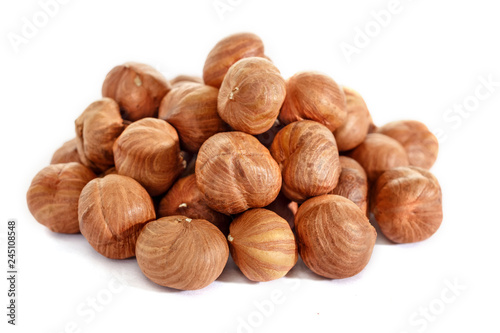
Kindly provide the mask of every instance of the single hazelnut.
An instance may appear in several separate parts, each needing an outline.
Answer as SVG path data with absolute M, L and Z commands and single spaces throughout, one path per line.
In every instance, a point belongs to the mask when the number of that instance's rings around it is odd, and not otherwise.
M 197 185 L 205 197 L 208 204 L 211 208 L 225 214 L 235 214 L 240 213 L 250 208 L 264 207 L 271 203 L 277 196 L 281 187 L 281 177 L 280 168 L 267 149 L 254 137 L 248 134 L 240 132 L 225 132 L 216 134 L 207 140 L 201 147 L 197 157 L 195 170 Z
M 343 91 L 333 79 L 326 75 L 315 72 L 300 72 L 289 78 L 286 83 L 286 90 L 287 94 L 280 113 L 279 118 L 282 123 L 287 124 L 297 121 L 307 119 L 316 121 L 326 126 L 330 131 L 334 131 L 343 124 L 347 116 L 346 103 L 346 99 Z
M 77 140 L 78 139 L 74 138 L 64 143 L 60 148 L 55 151 L 52 157 L 50 164 L 68 163 L 72 162 L 76 162 L 82 164 L 78 153 L 77 146 Z
M 77 118 L 75 122 L 76 140 L 78 153 L 82 163 L 97 172 L 102 172 L 114 165 L 113 150 L 113 146 L 114 142 L 124 129 L 123 121 L 120 115 L 118 104 L 113 100 L 109 98 L 104 98 L 93 103 Z
M 297 246 L 293 232 L 289 227 L 288 222 L 272 211 L 265 209 L 252 209 L 243 213 L 234 220 L 230 226 L 230 233 L 228 237 L 229 245 L 233 260 L 245 276 L 250 280 L 263 282 L 277 279 L 286 275 L 293 267 L 296 263 L 298 258 L 298 253 Z
M 95 250 L 104 256 L 113 259 L 124 259 L 135 256 L 135 245 L 138 235 L 145 224 L 156 219 L 154 206 L 151 198 L 143 187 L 132 178 L 120 175 L 111 174 L 101 178 L 95 178 L 84 187 L 81 193 L 78 204 L 78 218 L 81 233 Z
M 179 75 L 169 81 L 172 88 L 180 86 L 187 83 L 193 83 L 204 84 L 203 79 L 199 77 L 195 76 L 185 75 Z
M 227 72 L 230 67 L 239 60 L 248 57 L 264 57 L 264 46 L 262 40 L 256 35 L 252 33 L 238 33 L 229 36 L 219 41 L 209 53 L 205 62 L 203 70 L 203 79 L 206 84 L 218 88 L 220 87 Z
M 435 135 L 431 132 L 429 130 L 426 125 L 418 121 L 410 120 L 402 120 L 389 123 L 377 129 L 377 132 L 388 136 L 398 141 L 405 149 L 408 155 L 410 165 L 430 169 L 435 162 L 437 158 L 439 147 L 438 141 Z
M 42 169 L 33 179 L 27 193 L 27 204 L 31 213 L 37 221 L 54 232 L 71 234 L 80 232 L 78 221 L 78 202 L 81 191 L 87 183 L 97 176 L 91 170 L 79 163 L 75 162 L 68 163 L 53 164 Z
M 336 129 L 334 133 L 339 150 L 340 151 L 345 151 L 353 149 L 363 142 L 369 130 L 371 119 L 368 109 L 365 102 L 359 93 L 349 88 L 343 87 L 343 91 L 346 98 L 346 105 L 347 115 L 345 121 L 340 127 Z
M 366 173 L 361 165 L 355 160 L 346 156 L 340 156 L 340 163 L 342 170 L 337 186 L 330 194 L 340 195 L 354 202 L 365 214 L 369 214 L 368 207 L 368 181 Z
M 255 57 L 251 57 L 240 60 L 230 67 L 219 90 L 217 109 L 220 116 L 223 120 L 236 130 L 255 135 L 263 133 L 270 129 L 273 125 L 278 116 L 286 94 L 285 81 L 282 77 L 278 69 L 269 61 L 263 58 Z
M 356 160 L 364 169 L 368 177 L 369 182 L 373 182 L 385 171 L 396 167 L 409 165 L 407 153 L 399 142 L 387 136 L 377 133 L 369 133 L 366 137 L 362 144 L 361 144 L 350 153 L 349 156 Z
M 287 221 L 291 229 L 294 230 L 294 220 L 296 213 L 298 209 L 298 205 L 297 202 L 292 201 L 287 198 L 281 191 L 276 199 L 272 203 L 265 207 L 265 209 L 272 211 Z
M 193 219 L 183 216 L 170 216 L 161 218 L 146 225 L 140 234 L 136 246 L 136 255 L 139 266 L 143 273 L 152 281 L 159 285 L 182 290 L 196 290 L 206 287 L 218 278 L 226 265 L 229 255 L 228 244 L 223 234 L 214 225 L 203 219 Z
M 295 221 L 296 225 L 295 229 L 298 237 L 300 254 L 305 264 L 315 273 L 324 277 L 337 279 L 350 277 L 359 273 L 369 262 L 376 240 L 376 232 L 363 211 L 350 200 L 338 195 L 322 195 L 308 200 L 299 207 Z
M 385 172 L 377 179 L 374 189 L 372 210 L 382 232 L 387 238 L 396 243 L 411 243 L 425 240 L 435 233 L 440 226 L 443 218 L 442 205 L 442 195 L 440 186 L 437 180 L 428 170 L 414 166 L 394 168 Z
M 338 152 L 335 139 L 331 131 L 323 125 L 314 121 L 305 120 L 291 123 L 278 132 L 270 148 L 272 156 L 278 163 L 282 172 L 283 184 L 282 192 L 291 200 L 301 202 L 310 197 L 326 194 L 332 191 L 337 184 L 341 171 Z
M 211 86 L 194 83 L 187 83 L 172 89 L 165 97 L 160 105 L 159 114 L 159 118 L 164 120 L 176 128 L 179 136 L 182 148 L 192 152 L 197 152 L 201 146 L 208 138 L 216 133 L 229 130 L 229 126 L 221 119 L 218 113 L 217 108 L 218 89 Z
M 157 117 L 159 105 L 164 96 L 168 93 L 171 88 L 168 82 L 161 73 L 149 65 L 133 62 L 128 62 L 124 64 L 114 67 L 107 75 L 103 83 L 102 92 L 103 97 L 109 97 L 115 100 L 119 104 L 124 119 L 135 121 L 147 117 Z

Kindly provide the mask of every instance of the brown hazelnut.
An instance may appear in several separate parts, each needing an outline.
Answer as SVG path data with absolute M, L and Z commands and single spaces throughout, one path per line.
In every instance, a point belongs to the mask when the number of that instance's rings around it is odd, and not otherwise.
M 79 163 L 73 162 L 61 164 L 53 164 L 42 169 L 33 179 L 27 193 L 27 203 L 30 211 L 37 221 L 54 232 L 63 233 L 77 233 L 80 231 L 78 221 L 78 202 L 81 191 L 87 183 L 97 176 L 91 170 Z
M 161 73 L 149 65 L 133 62 L 130 62 L 114 67 L 107 75 L 103 83 L 102 92 L 103 97 L 109 97 L 115 100 L 119 104 L 124 119 L 135 121 L 147 117 L 156 117 L 158 113 L 158 109 L 161 101 L 171 88 L 168 82 Z
M 195 83 L 204 84 L 203 79 L 199 77 L 195 76 L 185 75 L 179 75 L 169 81 L 172 88 L 180 86 L 186 83 Z
M 240 59 L 248 57 L 264 57 L 264 46 L 262 40 L 256 35 L 252 33 L 237 33 L 227 37 L 218 42 L 210 52 L 207 57 L 203 70 L 203 79 L 205 84 L 219 88 L 229 68 Z
M 229 128 L 220 117 L 217 111 L 217 107 L 218 89 L 211 86 L 194 83 L 186 83 L 171 90 L 165 97 L 160 105 L 159 114 L 159 118 L 165 120 L 175 127 L 179 135 L 182 148 L 192 152 L 197 152 L 201 146 L 208 138 L 216 133 L 229 130 Z
M 359 93 L 349 88 L 344 87 L 343 89 L 346 99 L 346 105 L 347 115 L 345 121 L 340 127 L 336 129 L 334 133 L 339 150 L 340 151 L 345 151 L 353 149 L 363 142 L 368 132 L 371 120 L 369 112 L 365 102 Z
M 161 194 L 168 190 L 185 168 L 185 162 L 181 156 L 178 138 L 176 130 L 169 124 L 161 119 L 149 118 L 144 118 L 129 125 L 116 141 L 113 148 L 116 168 L 119 174 L 131 177 L 138 181 L 152 196 Z
M 361 165 L 353 159 L 345 156 L 340 156 L 340 163 L 342 170 L 338 184 L 331 193 L 333 194 L 342 196 L 352 201 L 364 212 L 368 215 L 368 181 L 366 173 Z
M 263 282 L 277 279 L 282 277 L 288 273 L 296 263 L 298 258 L 298 252 L 295 237 L 286 220 L 285 220 L 275 213 L 266 209 L 252 209 L 243 213 L 234 220 L 230 226 L 230 233 L 228 238 L 231 254 L 234 261 L 245 276 L 250 280 Z
M 265 132 L 271 128 L 278 116 L 286 94 L 285 86 L 285 81 L 282 77 L 278 69 L 269 61 L 263 58 L 253 57 L 240 60 L 229 69 L 220 88 L 218 98 L 218 104 L 217 106 L 220 117 L 234 129 L 240 131 L 251 134 L 260 134 Z
M 373 204 L 373 212 L 381 231 L 387 238 L 396 243 L 411 243 L 425 240 L 435 233 L 441 224 L 443 218 L 442 205 L 442 195 L 440 186 L 437 180 L 428 170 L 417 167 L 399 167 L 384 172 L 378 179 L 374 187 Z
M 143 273 L 152 281 L 162 286 L 183 290 L 196 290 L 206 287 L 218 278 L 226 265 L 229 255 L 228 244 L 223 234 L 212 224 L 205 220 L 188 218 L 184 216 L 170 216 L 161 218 L 146 225 L 140 234 L 136 246 L 136 255 L 139 266 Z
M 93 103 L 77 118 L 75 122 L 76 140 L 78 153 L 82 163 L 97 172 L 101 172 L 114 165 L 113 150 L 113 145 L 115 140 L 122 132 L 124 128 L 123 121 L 120 115 L 118 104 L 110 98 L 104 98 Z
M 286 124 L 305 119 L 313 120 L 323 124 L 332 132 L 343 124 L 347 116 L 345 95 L 343 91 L 333 79 L 326 75 L 315 72 L 300 72 L 289 78 L 286 83 L 286 89 L 287 93 L 279 118 L 282 123 Z
M 132 178 L 120 175 L 111 174 L 102 178 L 96 178 L 88 183 L 82 190 L 78 204 L 78 218 L 81 232 L 93 248 L 103 256 L 113 259 L 123 259 L 135 256 L 135 244 L 138 236 L 143 226 L 156 218 L 152 199 L 140 184 Z
M 296 230 L 298 238 L 300 254 L 305 264 L 315 273 L 324 277 L 337 279 L 350 277 L 359 273 L 369 262 L 376 240 L 376 232 L 366 216 L 353 202 L 341 196 L 335 195 L 324 195 L 309 199 L 299 207 L 296 217 Z
M 298 205 L 297 202 L 292 201 L 287 198 L 281 191 L 276 199 L 272 203 L 265 207 L 265 209 L 269 210 L 274 212 L 287 221 L 289 225 L 292 230 L 294 229 L 294 221 L 295 215 L 298 209 Z
M 363 143 L 353 150 L 349 155 L 357 161 L 364 169 L 368 177 L 369 182 L 373 182 L 385 171 L 396 167 L 409 165 L 408 157 L 406 152 L 399 142 L 387 136 L 377 133 L 369 133 L 366 137 Z
M 269 152 L 256 138 L 248 134 L 240 132 L 225 132 L 214 135 L 203 144 L 198 154 L 195 170 L 197 186 L 204 195 L 209 206 L 213 209 L 225 214 L 236 214 L 251 208 L 265 207 L 277 197 L 281 187 L 281 173 L 278 165 Z
M 189 218 L 206 220 L 217 226 L 223 234 L 227 236 L 229 232 L 229 225 L 231 222 L 231 217 L 227 215 L 218 212 L 210 208 L 205 200 L 205 198 L 196 185 L 196 178 L 194 174 L 188 176 L 178 180 L 161 200 L 159 206 L 158 213 L 158 217 L 162 217 L 176 215 L 181 215 Z
M 437 158 L 439 147 L 438 141 L 435 135 L 431 132 L 429 130 L 426 125 L 418 121 L 410 120 L 402 120 L 389 123 L 377 129 L 377 132 L 388 136 L 398 141 L 405 149 L 408 155 L 410 165 L 421 167 L 429 170 L 435 162 Z
M 301 121 L 292 123 L 284 127 L 275 137 L 270 149 L 272 156 L 278 163 L 282 172 L 283 182 L 283 192 L 290 200 L 301 202 L 310 197 L 329 193 L 334 189 L 337 184 L 341 170 L 338 152 L 334 136 L 330 130 L 322 124 L 308 120 Z
M 77 148 L 77 142 L 76 137 L 64 143 L 60 148 L 55 151 L 52 157 L 50 164 L 68 163 L 73 162 L 81 163 Z

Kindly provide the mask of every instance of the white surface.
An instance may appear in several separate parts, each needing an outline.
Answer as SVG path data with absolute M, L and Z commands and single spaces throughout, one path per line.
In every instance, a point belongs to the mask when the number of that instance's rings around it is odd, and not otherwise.
M 5 305 L 7 300 L 5 277 L 0 284 L 1 331 L 16 332 L 62 332 L 74 321 L 82 332 L 237 332 L 242 319 L 254 325 L 241 332 L 492 332 L 500 330 L 498 318 L 500 293 L 498 264 L 500 224 L 498 210 L 500 180 L 498 174 L 500 85 L 472 111 L 459 117 L 446 111 L 474 94 L 482 76 L 500 82 L 499 13 L 492 0 L 460 1 L 401 0 L 400 12 L 348 63 L 340 48 L 341 42 L 352 43 L 357 27 L 363 28 L 373 20 L 370 12 L 388 8 L 390 1 L 265 1 L 223 0 L 219 2 L 235 4 L 222 21 L 213 7 L 213 1 L 68 1 L 16 54 L 7 37 L 8 32 L 20 33 L 24 17 L 30 18 L 41 9 L 37 1 L 3 1 L 0 7 L 1 37 L 0 89 L 2 102 L 0 128 L 1 155 L 0 220 L 3 234 L 8 217 L 19 219 L 19 267 L 18 327 L 6 327 Z M 356 88 L 365 98 L 377 125 L 396 119 L 417 119 L 446 134 L 438 160 L 433 169 L 443 188 L 444 220 L 441 229 L 429 240 L 415 245 L 390 245 L 379 239 L 368 267 L 355 278 L 333 281 L 316 277 L 300 264 L 284 279 L 267 283 L 250 283 L 231 263 L 216 282 L 202 291 L 180 292 L 158 287 L 144 278 L 134 260 L 111 261 L 94 252 L 81 235 L 57 235 L 37 223 L 27 211 L 25 195 L 32 177 L 49 162 L 53 151 L 73 135 L 73 121 L 88 104 L 99 98 L 102 81 L 112 67 L 130 59 L 155 65 L 169 78 L 182 73 L 200 76 L 206 55 L 218 39 L 238 31 L 253 31 L 263 38 L 267 52 L 286 78 L 300 70 L 319 70 L 332 76 L 337 82 Z M 418 309 L 431 306 L 438 313 L 424 325 Z M 446 289 L 455 280 L 467 288 L 456 295 Z M 105 303 L 97 312 L 86 304 L 95 296 Z M 0 265 L 5 272 L 5 238 L 1 238 Z M 256 303 L 268 305 L 260 311 Z M 271 300 L 279 302 L 270 309 Z

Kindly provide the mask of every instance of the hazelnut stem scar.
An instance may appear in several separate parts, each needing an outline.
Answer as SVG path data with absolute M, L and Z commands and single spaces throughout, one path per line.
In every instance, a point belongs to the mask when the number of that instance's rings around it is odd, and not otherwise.
M 234 100 L 234 93 L 235 93 L 240 90 L 239 89 L 238 87 L 235 87 L 231 92 L 229 95 L 229 100 Z
M 230 235 L 228 235 L 228 241 L 231 242 L 235 239 Z

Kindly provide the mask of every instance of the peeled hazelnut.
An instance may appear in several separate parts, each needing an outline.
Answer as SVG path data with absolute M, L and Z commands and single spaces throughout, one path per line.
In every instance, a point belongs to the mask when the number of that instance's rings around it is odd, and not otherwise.
M 169 124 L 163 120 L 152 118 L 144 118 L 129 125 L 116 141 L 113 148 L 115 159 L 115 165 L 118 173 L 135 179 L 153 196 L 159 195 L 167 191 L 184 169 L 186 165 L 181 155 L 177 133 L 175 129 Z
M 195 76 L 185 75 L 179 75 L 169 81 L 172 88 L 180 86 L 186 83 L 195 83 L 204 84 L 203 79 L 199 77 Z
M 224 235 L 228 235 L 229 231 L 229 225 L 231 222 L 231 217 L 227 215 L 218 212 L 210 208 L 205 200 L 205 198 L 196 185 L 196 179 L 194 173 L 178 180 L 161 200 L 159 206 L 158 213 L 158 217 L 162 217 L 176 215 L 181 215 L 190 218 L 207 220 L 216 226 Z
M 96 178 L 88 183 L 82 190 L 78 204 L 78 218 L 81 232 L 93 248 L 103 256 L 113 259 L 123 259 L 135 256 L 135 245 L 138 235 L 145 224 L 156 218 L 152 199 L 140 184 L 132 178 L 120 175 L 111 174 L 102 178 Z
M 373 200 L 373 212 L 383 234 L 392 241 L 396 243 L 411 243 L 425 240 L 435 233 L 440 226 L 443 218 L 442 205 L 442 195 L 440 186 L 437 180 L 428 170 L 417 167 L 399 167 L 384 172 L 378 179 L 375 185 Z
M 388 136 L 398 141 L 405 149 L 408 155 L 410 165 L 430 169 L 436 160 L 438 155 L 439 145 L 437 138 L 432 132 L 430 132 L 426 125 L 418 121 L 410 120 L 402 120 L 389 123 L 377 129 L 377 132 Z
M 286 83 L 286 96 L 279 118 L 282 123 L 286 124 L 305 119 L 313 120 L 323 124 L 332 132 L 343 124 L 347 116 L 346 103 L 346 99 L 343 91 L 332 78 L 323 74 L 312 72 L 300 72 L 289 78 Z
M 114 165 L 113 150 L 113 145 L 115 140 L 122 132 L 124 128 L 118 105 L 115 101 L 109 98 L 104 98 L 91 104 L 75 121 L 75 125 L 77 148 L 79 156 L 83 164 L 98 172 L 103 171 Z
M 170 216 L 161 218 L 146 225 L 142 231 L 137 241 L 136 250 L 137 261 L 142 272 L 152 281 L 160 285 L 181 290 L 196 290 L 206 287 L 218 278 L 226 265 L 229 255 L 228 244 L 223 234 L 212 224 L 205 220 L 188 218 L 184 216 Z
M 269 152 L 254 136 L 240 132 L 225 132 L 214 135 L 203 144 L 198 154 L 195 171 L 198 188 L 204 195 L 209 206 L 213 209 L 225 214 L 236 214 L 251 208 L 263 207 L 271 203 L 277 196 L 281 187 L 281 173 L 278 165 Z
M 283 192 L 290 200 L 301 202 L 310 197 L 326 194 L 332 191 L 337 184 L 341 170 L 338 152 L 334 136 L 330 130 L 322 124 L 308 120 L 301 121 L 292 123 L 284 127 L 275 137 L 270 149 L 272 156 L 278 163 L 282 172 L 283 182 Z
M 50 164 L 68 163 L 73 162 L 81 163 L 77 148 L 77 142 L 76 138 L 73 139 L 66 142 L 58 149 L 54 153 L 51 160 Z
M 343 89 L 346 99 L 346 105 L 347 115 L 345 121 L 340 127 L 336 129 L 334 133 L 339 150 L 340 151 L 345 151 L 353 149 L 363 142 L 369 130 L 371 119 L 368 109 L 361 95 L 352 89 L 344 87 Z
M 369 262 L 376 239 L 376 232 L 366 216 L 353 202 L 341 196 L 335 195 L 324 195 L 309 199 L 299 207 L 296 217 L 296 230 L 299 242 L 299 250 L 304 263 L 315 273 L 324 277 L 337 279 L 350 277 L 359 273 Z
M 194 83 L 186 83 L 173 89 L 166 95 L 161 104 L 159 111 L 159 118 L 165 120 L 175 127 L 179 135 L 182 147 L 192 152 L 197 152 L 203 143 L 211 136 L 219 132 L 227 131 L 229 128 L 220 117 L 217 111 L 217 101 L 219 90 L 211 86 Z
M 210 52 L 207 57 L 203 70 L 203 79 L 205 84 L 219 88 L 229 68 L 240 59 L 250 57 L 264 57 L 264 46 L 262 40 L 256 35 L 252 33 L 237 33 L 227 37 L 218 42 Z
M 360 145 L 350 153 L 350 157 L 354 158 L 364 169 L 368 177 L 369 182 L 373 182 L 385 171 L 396 167 L 409 165 L 408 157 L 406 152 L 399 142 L 387 136 L 377 133 L 369 133 L 366 137 L 363 143 Z
M 265 209 L 269 210 L 274 212 L 287 221 L 289 225 L 292 230 L 294 229 L 294 220 L 296 213 L 298 209 L 298 205 L 296 202 L 289 200 L 281 191 L 276 199 L 272 203 L 265 207 Z
M 243 213 L 232 222 L 230 226 L 230 233 L 228 237 L 232 258 L 244 275 L 250 280 L 263 282 L 277 279 L 283 277 L 296 264 L 298 257 L 298 252 L 295 237 L 286 220 L 285 220 L 275 213 L 265 209 L 252 209 Z
M 366 173 L 361 165 L 353 159 L 345 156 L 340 156 L 340 163 L 342 170 L 338 184 L 331 193 L 342 196 L 352 201 L 364 212 L 368 215 L 368 181 Z
M 102 92 L 103 97 L 109 97 L 113 99 L 118 103 L 123 114 L 123 118 L 131 121 L 135 121 L 147 117 L 156 117 L 158 113 L 158 108 L 162 99 L 170 90 L 170 85 L 163 75 L 151 66 L 144 64 L 132 62 L 127 63 L 114 67 L 107 75 L 103 83 Z
M 220 117 L 234 129 L 240 131 L 251 134 L 260 134 L 265 132 L 271 128 L 278 116 L 286 94 L 285 86 L 285 81 L 282 77 L 278 69 L 269 61 L 265 59 L 256 57 L 251 57 L 240 60 L 229 69 L 220 88 L 218 98 L 218 104 L 217 106 Z
M 78 202 L 81 191 L 87 183 L 97 176 L 89 169 L 81 164 L 74 162 L 61 164 L 53 164 L 42 169 L 33 179 L 27 193 L 27 202 L 29 210 L 38 222 L 47 227 L 54 232 L 71 234 L 80 232 L 78 221 Z

